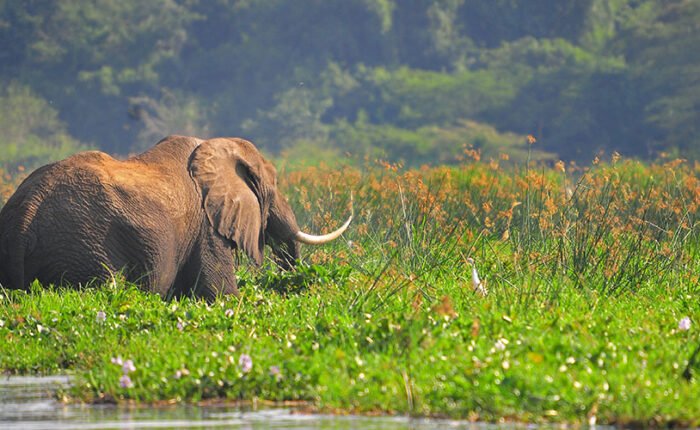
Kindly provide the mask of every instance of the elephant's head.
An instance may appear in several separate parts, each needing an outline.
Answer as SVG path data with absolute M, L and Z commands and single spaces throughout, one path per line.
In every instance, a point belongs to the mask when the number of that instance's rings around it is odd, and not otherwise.
M 262 156 L 251 142 L 238 138 L 217 138 L 202 142 L 193 152 L 189 164 L 190 174 L 200 188 L 207 220 L 217 233 L 247 254 L 258 265 L 262 263 L 264 244 L 270 245 L 280 266 L 287 269 L 293 266 L 299 255 L 299 243 L 320 244 L 333 240 L 342 234 L 350 223 L 352 216 L 337 231 L 321 236 L 310 235 L 300 231 L 294 214 L 287 200 L 278 190 L 276 168 Z

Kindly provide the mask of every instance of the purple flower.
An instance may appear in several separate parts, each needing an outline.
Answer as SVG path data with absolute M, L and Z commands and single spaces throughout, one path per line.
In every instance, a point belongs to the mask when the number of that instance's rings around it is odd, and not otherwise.
M 127 360 L 125 361 L 124 361 L 122 366 L 122 370 L 125 375 L 136 370 L 132 360 Z
M 106 314 L 105 312 L 100 310 L 100 311 L 97 312 L 96 317 L 96 322 L 101 323 L 105 321 L 106 319 Z
M 275 365 L 269 367 L 269 374 L 273 377 L 278 380 L 282 379 L 283 376 L 282 376 L 280 367 Z
M 177 325 L 176 326 L 179 331 L 183 331 L 184 329 L 184 323 L 182 321 L 178 321 Z
M 122 388 L 129 388 L 133 387 L 133 383 L 128 375 L 124 374 L 119 380 L 121 389 Z
M 683 317 L 679 322 L 678 326 L 679 330 L 683 331 L 687 331 L 690 329 L 691 325 L 691 321 L 689 317 Z
M 248 373 L 252 370 L 253 362 L 251 357 L 247 354 L 242 354 L 240 355 L 238 363 L 240 368 L 243 373 Z
M 123 363 L 121 356 L 117 356 L 119 357 L 112 357 L 110 361 L 111 361 L 112 364 L 122 365 Z

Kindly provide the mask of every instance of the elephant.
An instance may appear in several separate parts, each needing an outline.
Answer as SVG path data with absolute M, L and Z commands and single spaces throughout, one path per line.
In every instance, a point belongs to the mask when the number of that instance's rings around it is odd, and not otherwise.
M 63 160 L 38 168 L 22 182 L 0 212 L 0 285 L 10 289 L 27 289 L 35 278 L 42 284 L 83 286 L 95 281 L 107 281 L 118 273 L 145 290 L 158 294 L 165 299 L 186 296 L 200 297 L 212 302 L 219 295 L 238 294 L 234 270 L 236 250 L 244 252 L 257 266 L 263 263 L 265 244 L 272 248 L 274 260 L 282 269 L 292 269 L 299 257 L 300 243 L 323 244 L 339 237 L 349 226 L 353 215 L 338 229 L 326 235 L 311 235 L 301 231 L 289 203 L 277 187 L 277 171 L 250 141 L 240 138 L 214 138 L 206 140 L 188 136 L 168 136 L 147 151 L 124 160 L 118 160 L 100 151 L 81 152 Z

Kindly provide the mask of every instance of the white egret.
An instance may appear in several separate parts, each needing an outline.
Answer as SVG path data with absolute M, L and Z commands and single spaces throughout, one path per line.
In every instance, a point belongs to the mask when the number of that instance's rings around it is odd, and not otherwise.
M 484 284 L 480 279 L 476 268 L 474 259 L 470 257 L 465 260 L 472 266 L 472 285 L 474 292 L 482 296 L 485 296 L 489 293 Z

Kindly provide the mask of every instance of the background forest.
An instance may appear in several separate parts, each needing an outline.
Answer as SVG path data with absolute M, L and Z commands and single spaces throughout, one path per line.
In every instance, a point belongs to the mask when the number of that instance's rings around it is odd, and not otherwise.
M 410 165 L 456 162 L 467 148 L 480 149 L 482 157 L 495 157 L 504 152 L 517 161 L 527 154 L 525 134 L 533 134 L 538 140 L 533 157 L 585 162 L 602 151 L 647 159 L 663 153 L 694 159 L 700 157 L 700 1 L 687 0 L 213 0 L 23 0 L 0 0 L 0 165 L 31 167 L 88 146 L 121 155 L 146 149 L 168 133 L 246 136 L 269 154 L 314 162 L 343 155 L 401 160 Z

